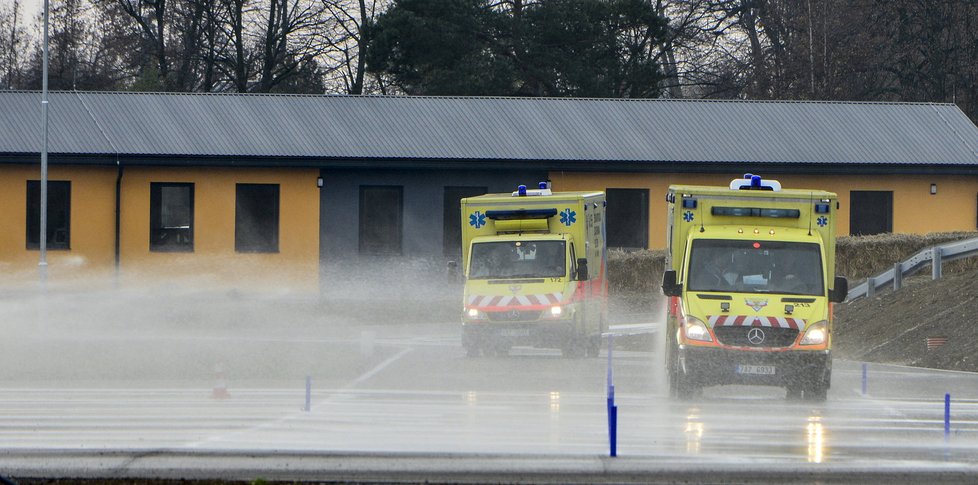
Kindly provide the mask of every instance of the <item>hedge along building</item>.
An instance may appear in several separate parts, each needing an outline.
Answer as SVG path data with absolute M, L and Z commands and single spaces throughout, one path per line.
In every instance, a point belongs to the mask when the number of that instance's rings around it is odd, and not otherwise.
M 253 283 L 311 287 L 319 280 L 327 292 L 338 292 L 369 276 L 385 278 L 400 266 L 409 281 L 422 269 L 440 270 L 459 253 L 460 197 L 504 190 L 550 178 L 556 190 L 607 190 L 610 247 L 664 247 L 665 208 L 656 203 L 671 183 L 724 184 L 745 171 L 778 178 L 787 187 L 809 187 L 839 192 L 842 204 L 837 225 L 841 234 L 895 231 L 913 233 L 975 229 L 978 216 L 978 129 L 952 104 L 398 97 L 57 92 L 50 94 L 49 259 L 52 280 L 84 276 L 191 276 L 238 285 Z M 5 274 L 36 275 L 40 128 L 40 92 L 1 92 L 0 103 L 0 263 Z

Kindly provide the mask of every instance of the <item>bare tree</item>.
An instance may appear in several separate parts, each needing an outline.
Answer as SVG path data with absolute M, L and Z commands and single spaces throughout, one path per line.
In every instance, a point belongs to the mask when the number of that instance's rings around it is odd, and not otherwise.
M 0 5 L 0 88 L 12 89 L 21 88 L 23 66 L 20 54 L 28 45 L 28 40 L 26 30 L 19 20 L 23 8 L 21 0 L 14 0 L 11 4 Z
M 167 53 L 168 23 L 168 5 L 167 0 L 115 0 L 118 5 L 135 23 L 136 29 L 140 32 L 143 46 L 142 53 L 155 60 L 155 68 L 160 87 L 167 91 L 171 84 L 169 80 L 170 68 Z
M 364 94 L 367 80 L 366 74 L 365 57 L 361 55 L 369 41 L 365 26 L 370 24 L 376 16 L 388 7 L 390 0 L 321 0 L 325 9 L 326 19 L 322 29 L 322 56 L 324 60 L 324 68 L 327 78 L 327 89 L 348 94 Z M 377 90 L 383 91 L 383 84 L 376 77 L 368 91 Z

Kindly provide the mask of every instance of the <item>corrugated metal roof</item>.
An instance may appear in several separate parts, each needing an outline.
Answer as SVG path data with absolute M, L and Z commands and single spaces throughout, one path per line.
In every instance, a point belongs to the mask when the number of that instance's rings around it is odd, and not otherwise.
M 51 92 L 49 96 L 49 153 L 62 154 L 373 159 L 679 162 L 749 162 L 978 165 L 978 128 L 955 105 L 930 103 L 777 102 L 750 101 L 412 97 L 84 92 Z M 0 154 L 40 153 L 40 92 L 0 92 Z

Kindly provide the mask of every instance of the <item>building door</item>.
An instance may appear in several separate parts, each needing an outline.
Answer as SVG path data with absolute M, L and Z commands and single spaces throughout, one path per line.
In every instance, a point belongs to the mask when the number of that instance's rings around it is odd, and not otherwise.
M 893 191 L 850 191 L 850 235 L 868 235 L 892 232 L 893 210 Z
M 370 256 L 400 256 L 402 252 L 403 222 L 403 186 L 360 186 L 359 224 L 359 254 Z
M 648 249 L 649 201 L 649 189 L 622 189 L 608 188 L 606 192 L 607 200 L 606 220 L 607 228 L 607 247 L 612 248 L 627 248 Z

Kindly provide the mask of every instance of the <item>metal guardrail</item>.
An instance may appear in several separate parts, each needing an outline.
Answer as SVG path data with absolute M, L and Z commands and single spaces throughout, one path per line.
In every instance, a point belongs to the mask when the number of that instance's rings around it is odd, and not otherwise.
M 978 238 L 969 239 L 926 248 L 904 261 L 895 263 L 893 268 L 869 278 L 864 282 L 850 289 L 847 295 L 847 301 L 862 297 L 873 297 L 877 290 L 892 284 L 894 289 L 899 289 L 902 285 L 903 277 L 912 275 L 928 264 L 932 266 L 932 279 L 936 280 L 942 277 L 942 263 L 978 255 Z

